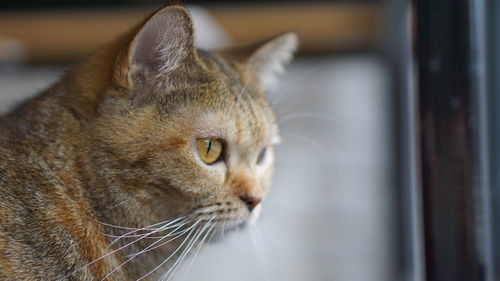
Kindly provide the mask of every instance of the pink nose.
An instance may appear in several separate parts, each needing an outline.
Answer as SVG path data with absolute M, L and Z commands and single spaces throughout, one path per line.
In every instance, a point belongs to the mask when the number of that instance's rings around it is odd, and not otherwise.
M 240 198 L 245 204 L 249 210 L 250 211 L 252 211 L 261 201 L 261 199 L 259 198 L 247 196 L 240 196 Z

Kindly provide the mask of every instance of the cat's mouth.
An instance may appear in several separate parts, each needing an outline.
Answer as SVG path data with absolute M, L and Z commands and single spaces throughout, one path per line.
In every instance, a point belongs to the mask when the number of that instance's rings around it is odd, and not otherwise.
M 234 232 L 243 230 L 254 225 L 260 216 L 262 205 L 261 203 L 257 204 L 254 208 L 250 209 L 245 206 L 240 206 L 236 205 L 232 202 L 221 202 L 212 204 L 198 208 L 189 216 L 188 216 L 191 221 L 192 228 L 205 229 L 201 232 L 207 233 L 206 242 L 210 243 L 222 241 Z
M 207 239 L 207 243 L 217 243 L 225 241 L 232 233 L 236 231 L 240 231 L 248 227 L 249 225 L 247 220 L 243 220 L 245 221 L 227 221 L 223 222 L 215 229 L 214 229 L 213 233 L 209 239 Z

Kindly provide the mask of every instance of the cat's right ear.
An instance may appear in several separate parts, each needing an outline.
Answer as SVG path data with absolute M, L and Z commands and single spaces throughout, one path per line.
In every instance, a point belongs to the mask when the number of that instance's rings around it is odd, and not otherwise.
M 192 20 L 188 10 L 180 6 L 170 6 L 160 10 L 154 14 L 141 25 L 123 54 L 117 59 L 119 60 L 115 74 L 115 81 L 122 86 L 134 90 L 136 98 L 143 98 L 152 86 L 147 83 L 153 83 L 154 78 L 164 77 L 168 77 L 188 64 L 189 60 L 194 61 L 196 56 L 194 45 Z

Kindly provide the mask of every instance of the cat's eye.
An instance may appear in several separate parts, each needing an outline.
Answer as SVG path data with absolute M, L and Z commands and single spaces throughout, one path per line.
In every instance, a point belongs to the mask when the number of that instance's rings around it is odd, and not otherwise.
M 265 148 L 262 149 L 259 154 L 257 158 L 257 164 L 259 164 L 259 165 L 263 163 L 264 162 L 267 150 L 266 146 Z
M 201 159 L 207 164 L 212 164 L 216 162 L 222 158 L 223 146 L 223 142 L 217 139 L 207 138 L 200 138 L 202 139 L 197 139 L 196 143 L 197 149 Z

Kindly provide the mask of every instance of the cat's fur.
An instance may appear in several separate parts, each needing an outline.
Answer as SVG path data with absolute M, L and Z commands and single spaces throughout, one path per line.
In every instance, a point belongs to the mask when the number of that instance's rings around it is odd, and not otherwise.
M 273 160 L 272 144 L 278 133 L 273 113 L 265 97 L 265 90 L 274 74 L 289 60 L 296 45 L 296 34 L 288 33 L 258 43 L 208 52 L 193 47 L 193 27 L 187 10 L 178 6 L 169 6 L 153 14 L 127 34 L 103 48 L 69 71 L 59 81 L 39 95 L 19 105 L 0 119 L 0 280 L 102 280 L 135 280 L 151 271 L 179 247 L 176 256 L 146 277 L 154 281 L 165 273 L 187 245 L 181 246 L 189 232 L 160 247 L 129 260 L 127 256 L 142 250 L 172 229 L 152 234 L 152 238 L 130 243 L 159 226 L 138 231 L 113 243 L 109 234 L 122 235 L 134 228 L 140 228 L 184 216 L 181 230 L 193 226 L 191 234 L 200 233 L 218 236 L 221 231 L 243 225 L 257 215 L 258 204 L 268 189 Z M 194 142 L 201 137 L 220 138 L 225 144 L 223 161 L 208 166 L 199 159 Z M 257 157 L 264 147 L 268 147 L 263 163 L 257 164 Z

